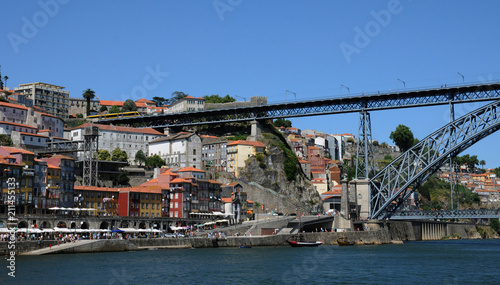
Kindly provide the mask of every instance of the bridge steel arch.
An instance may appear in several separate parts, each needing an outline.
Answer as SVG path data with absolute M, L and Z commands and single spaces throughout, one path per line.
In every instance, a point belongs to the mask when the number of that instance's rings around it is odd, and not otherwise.
M 457 155 L 485 137 L 500 129 L 500 101 L 496 101 L 471 112 L 449 123 L 431 134 L 407 151 L 402 154 L 374 176 L 370 181 L 370 218 L 375 219 L 390 218 L 407 198 L 424 182 L 443 165 L 448 157 Z

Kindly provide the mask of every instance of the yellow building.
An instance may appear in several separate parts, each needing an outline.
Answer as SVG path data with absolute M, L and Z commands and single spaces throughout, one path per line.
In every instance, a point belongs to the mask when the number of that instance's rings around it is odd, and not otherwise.
M 47 206 L 48 208 L 55 207 L 59 207 L 60 195 L 60 190 L 61 172 L 61 168 L 52 164 L 47 164 L 47 185 L 46 190 Z
M 161 217 L 162 188 L 159 186 L 140 186 L 131 188 L 131 193 L 139 193 L 139 216 L 144 217 Z
M 3 181 L 7 181 L 9 177 L 14 184 L 16 195 L 16 213 L 21 214 L 31 214 L 33 209 L 33 195 L 34 169 L 34 165 L 35 153 L 22 149 L 11 147 L 6 147 L 2 146 L 0 149 L 0 154 L 4 159 L 4 163 L 2 171 L 2 200 L 7 199 L 8 188 L 6 182 L 4 186 Z
M 236 141 L 232 141 L 227 144 L 227 166 L 228 172 L 232 172 L 238 178 L 240 173 L 240 168 L 245 167 L 247 159 L 259 153 L 263 153 L 265 149 L 265 145 L 261 142 L 257 141 L 240 140 Z
M 80 208 L 95 209 L 93 210 L 85 210 L 84 213 L 88 212 L 89 215 L 104 216 L 118 216 L 118 206 L 117 204 L 119 192 L 118 188 L 99 187 L 93 186 L 74 186 L 76 197 L 74 203 L 75 203 L 74 208 Z

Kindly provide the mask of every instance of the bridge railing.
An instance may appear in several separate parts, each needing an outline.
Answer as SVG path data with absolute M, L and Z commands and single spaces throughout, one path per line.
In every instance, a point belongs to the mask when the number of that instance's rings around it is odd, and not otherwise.
M 434 210 L 412 211 L 396 211 L 390 218 L 394 220 L 417 219 L 458 219 L 477 218 L 475 219 L 484 218 L 500 218 L 500 209 L 470 209 L 466 210 Z

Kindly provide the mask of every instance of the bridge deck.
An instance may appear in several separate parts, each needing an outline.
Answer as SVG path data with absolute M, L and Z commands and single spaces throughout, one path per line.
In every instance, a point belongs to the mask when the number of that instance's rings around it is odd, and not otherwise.
M 311 116 L 341 113 L 390 109 L 429 106 L 453 103 L 460 103 L 496 100 L 500 99 L 500 82 L 488 83 L 422 89 L 402 90 L 394 92 L 362 94 L 355 96 L 335 97 L 289 102 L 284 102 L 261 105 L 178 113 L 164 114 L 126 118 L 100 120 L 99 123 L 125 124 L 130 125 L 137 123 L 154 128 L 181 126 L 214 124 L 228 122 L 235 122 L 293 117 Z

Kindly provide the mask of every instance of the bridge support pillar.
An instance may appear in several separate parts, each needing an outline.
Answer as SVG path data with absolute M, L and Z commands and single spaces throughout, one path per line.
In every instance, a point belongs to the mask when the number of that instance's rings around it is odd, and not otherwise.
M 370 211 L 370 206 L 369 208 L 370 203 L 369 196 L 369 179 L 367 178 L 365 179 L 356 179 L 353 181 L 355 185 L 356 191 L 356 198 L 355 196 L 357 214 L 359 219 L 364 220 L 365 220 L 369 219 Z
M 248 138 L 248 140 L 252 141 L 256 141 L 258 136 L 260 136 L 262 133 L 262 124 L 255 120 L 251 122 L 251 134 Z
M 369 173 L 374 170 L 374 155 L 372 142 L 371 125 L 370 114 L 366 110 L 360 111 L 359 123 L 358 140 L 357 144 L 356 171 L 356 178 L 369 178 Z

